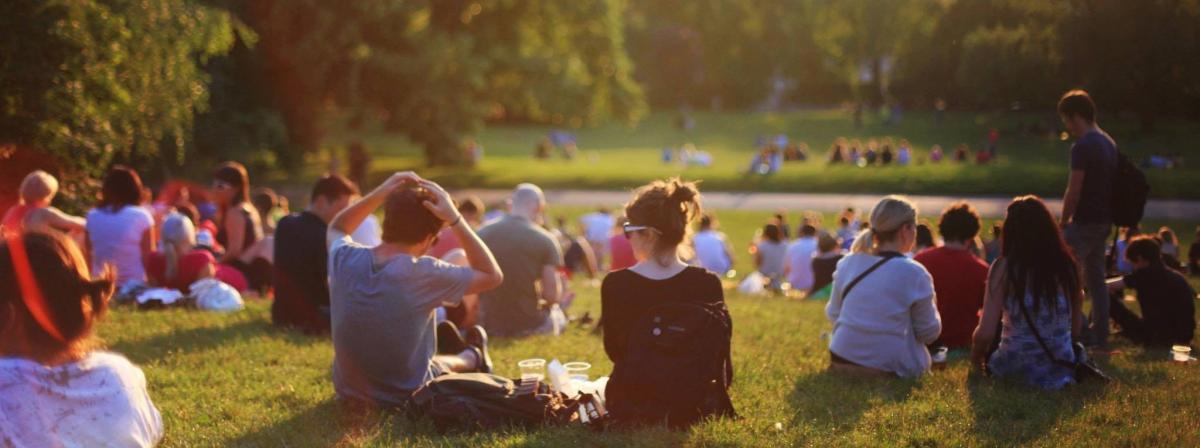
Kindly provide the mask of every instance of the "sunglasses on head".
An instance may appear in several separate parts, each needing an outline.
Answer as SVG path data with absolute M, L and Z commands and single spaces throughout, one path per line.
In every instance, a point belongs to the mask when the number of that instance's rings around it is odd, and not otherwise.
M 631 238 L 634 232 L 643 231 L 648 230 L 657 233 L 660 231 L 652 227 L 639 225 L 634 225 L 628 222 L 623 224 L 623 229 L 624 235 L 627 239 Z
M 233 187 L 232 185 L 226 182 L 222 181 L 214 181 L 212 184 L 212 190 L 223 190 L 232 189 Z

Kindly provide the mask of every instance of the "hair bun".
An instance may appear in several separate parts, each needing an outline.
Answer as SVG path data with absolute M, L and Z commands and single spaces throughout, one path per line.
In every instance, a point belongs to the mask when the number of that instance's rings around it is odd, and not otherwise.
M 668 186 L 669 199 L 681 204 L 691 202 L 695 202 L 696 198 L 700 193 L 693 182 L 684 182 L 677 178 L 670 179 Z

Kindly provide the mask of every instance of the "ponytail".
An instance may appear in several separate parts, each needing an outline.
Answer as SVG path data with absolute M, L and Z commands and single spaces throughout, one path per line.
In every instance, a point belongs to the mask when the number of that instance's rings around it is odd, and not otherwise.
M 875 249 L 875 234 L 871 227 L 860 232 L 854 241 L 851 247 L 851 253 L 873 253 Z
M 164 273 L 164 279 L 168 283 L 172 282 L 177 276 L 178 272 L 179 252 L 174 242 L 165 242 L 162 247 L 162 252 L 166 259 Z

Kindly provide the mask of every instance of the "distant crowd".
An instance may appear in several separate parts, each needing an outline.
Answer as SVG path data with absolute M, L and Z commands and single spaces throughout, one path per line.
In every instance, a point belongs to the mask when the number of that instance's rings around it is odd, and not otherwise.
M 163 437 L 162 418 L 149 396 L 143 372 L 122 356 L 99 349 L 93 333 L 113 300 L 148 308 L 184 304 L 213 290 L 270 297 L 273 324 L 330 338 L 334 354 L 331 383 L 339 400 L 368 407 L 413 409 L 413 393 L 438 378 L 464 372 L 492 373 L 489 339 L 561 334 L 571 321 L 590 322 L 592 317 L 572 315 L 572 276 L 600 279 L 601 313 L 596 324 L 613 369 L 603 395 L 616 424 L 686 427 L 708 417 L 736 416 L 729 394 L 735 371 L 730 351 L 734 325 L 725 304 L 724 278 L 733 276 L 734 253 L 714 214 L 704 212 L 697 184 L 674 179 L 653 181 L 635 190 L 619 216 L 604 207 L 580 218 L 576 235 L 565 218 L 550 220 L 545 195 L 536 184 L 518 184 L 502 207 L 487 210 L 477 197 L 454 198 L 438 184 L 412 172 L 395 173 L 367 193 L 346 177 L 330 173 L 313 182 L 305 209 L 292 212 L 286 198 L 253 186 L 245 168 L 234 161 L 216 167 L 209 186 L 172 182 L 154 196 L 133 169 L 115 165 L 105 177 L 97 203 L 82 217 L 52 207 L 59 180 L 44 171 L 31 172 L 20 185 L 20 203 L 3 213 L 0 234 L 0 439 L 19 446 L 153 445 Z M 979 371 L 1051 390 L 1088 380 L 1080 372 L 1091 356 L 1111 354 L 1110 323 L 1131 341 L 1148 347 L 1189 346 L 1195 335 L 1195 295 L 1182 272 L 1200 273 L 1200 229 L 1184 260 L 1173 230 L 1143 235 L 1130 226 L 1112 251 L 1105 244 L 1115 222 L 1122 221 L 1115 142 L 1096 125 L 1094 104 L 1086 93 L 1072 90 L 1061 98 L 1058 112 L 1073 136 L 1071 175 L 1059 219 L 1037 196 L 1016 197 L 986 243 L 979 235 L 983 223 L 970 203 L 955 203 L 942 212 L 935 227 L 921 222 L 915 204 L 900 196 L 885 196 L 864 216 L 848 208 L 827 231 L 819 214 L 809 213 L 793 229 L 782 212 L 765 224 L 752 242 L 754 290 L 799 291 L 811 299 L 827 299 L 830 369 L 834 374 L 919 377 L 945 361 L 946 350 L 964 350 Z M 830 163 L 910 164 L 908 142 L 836 142 Z M 806 145 L 776 138 L 764 158 L 808 158 Z M 1136 290 L 1136 313 L 1121 298 L 1126 289 Z M 559 135 L 553 145 L 573 146 L 573 137 Z

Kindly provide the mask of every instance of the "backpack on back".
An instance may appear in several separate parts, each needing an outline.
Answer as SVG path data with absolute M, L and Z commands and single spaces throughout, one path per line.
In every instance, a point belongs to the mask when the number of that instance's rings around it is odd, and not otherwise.
M 1113 181 L 1111 203 L 1113 223 L 1118 226 L 1125 227 L 1136 227 L 1142 219 L 1150 188 L 1145 175 L 1125 154 L 1118 152 L 1116 169 Z
M 727 393 L 733 378 L 730 350 L 732 331 L 731 320 L 723 301 L 709 304 L 677 303 L 660 305 L 648 310 L 633 327 L 629 337 L 625 358 L 616 366 L 606 389 L 607 406 L 615 422 L 623 424 L 664 424 L 674 428 L 687 427 L 708 416 L 737 416 Z

